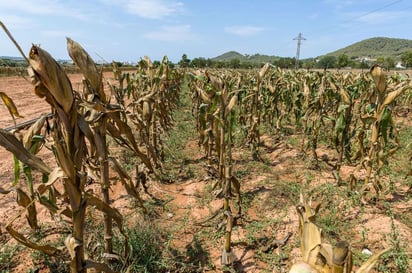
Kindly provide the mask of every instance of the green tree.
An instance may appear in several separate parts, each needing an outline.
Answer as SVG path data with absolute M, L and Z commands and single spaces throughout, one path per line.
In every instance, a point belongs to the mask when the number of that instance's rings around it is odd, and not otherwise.
M 231 59 L 229 63 L 229 67 L 232 68 L 237 69 L 235 68 L 240 68 L 240 60 L 236 58 L 235 59 Z
M 408 67 L 412 67 L 412 51 L 407 51 L 409 52 L 405 52 L 401 57 L 401 60 L 404 66 L 408 68 Z
M 385 68 L 389 71 L 389 70 L 394 68 L 396 64 L 395 65 L 395 60 L 390 57 L 386 57 L 384 60 L 384 63 L 383 64 Z
M 187 67 L 188 67 L 190 63 L 190 59 L 188 59 L 187 54 L 183 54 L 181 59 L 178 64 L 182 67 L 186 68 Z
M 315 67 L 315 63 L 316 64 L 314 59 L 308 59 L 306 60 L 305 60 L 303 64 L 303 68 L 310 69 Z
M 273 63 L 277 66 L 281 68 L 294 68 L 295 66 L 295 58 L 286 57 L 284 58 L 280 58 L 276 61 Z
M 378 57 L 376 60 L 377 63 L 381 65 L 384 65 L 385 59 L 384 57 Z
M 337 63 L 337 60 L 335 56 L 324 56 L 318 61 L 316 67 L 319 68 L 327 69 L 331 68 L 335 68 Z
M 203 68 L 207 66 L 207 62 L 205 58 L 199 57 L 200 58 L 195 58 L 191 61 L 190 66 L 193 67 L 199 68 Z
M 349 57 L 347 55 L 343 54 L 342 54 L 338 56 L 337 63 L 338 68 L 343 68 L 348 66 L 349 62 Z

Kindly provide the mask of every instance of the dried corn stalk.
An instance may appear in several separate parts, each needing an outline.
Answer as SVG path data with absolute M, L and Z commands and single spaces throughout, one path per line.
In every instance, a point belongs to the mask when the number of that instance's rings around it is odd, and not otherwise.
M 310 202 L 306 202 L 301 194 L 301 204 L 297 206 L 297 210 L 299 218 L 299 235 L 301 243 L 302 258 L 304 262 L 299 262 L 293 265 L 288 273 L 351 273 L 353 266 L 352 253 L 349 245 L 347 242 L 343 241 L 338 242 L 333 246 L 327 242 L 323 238 L 321 229 L 315 224 L 315 219 L 321 205 L 318 205 L 314 210 L 311 206 Z M 359 268 L 355 273 L 366 273 L 371 270 L 381 256 L 391 249 L 386 249 L 374 255 Z

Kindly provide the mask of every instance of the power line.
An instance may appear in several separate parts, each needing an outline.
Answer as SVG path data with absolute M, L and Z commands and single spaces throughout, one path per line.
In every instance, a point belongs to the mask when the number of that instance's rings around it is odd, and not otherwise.
M 403 2 L 403 0 L 394 0 L 396 1 L 392 1 L 385 5 L 369 11 L 362 14 L 358 16 L 355 16 L 341 22 L 344 23 L 353 22 L 362 18 L 366 16 L 377 12 L 400 3 L 401 2 Z M 336 29 L 336 25 L 329 25 L 324 28 L 315 29 L 313 33 L 312 31 L 312 36 L 317 33 L 321 32 L 322 31 L 328 31 L 333 29 L 335 30 Z M 278 45 L 275 49 L 275 51 L 282 49 L 290 44 L 290 42 L 285 42 L 285 43 Z M 294 39 L 292 40 L 297 40 L 298 37 Z M 299 49 L 300 51 L 300 47 L 299 45 Z M 300 56 L 300 52 L 299 50 L 299 54 Z M 409 9 L 410 7 L 406 8 Z M 307 39 L 302 39 L 305 40 Z

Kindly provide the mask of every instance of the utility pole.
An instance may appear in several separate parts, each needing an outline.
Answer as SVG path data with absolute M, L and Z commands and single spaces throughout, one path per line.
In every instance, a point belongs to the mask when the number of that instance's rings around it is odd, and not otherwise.
M 306 40 L 307 39 L 302 36 L 302 33 L 300 33 L 299 32 L 298 37 L 297 37 L 292 40 L 297 40 L 297 49 L 295 61 L 295 69 L 298 69 L 299 67 L 299 62 L 300 52 L 301 42 L 302 40 Z

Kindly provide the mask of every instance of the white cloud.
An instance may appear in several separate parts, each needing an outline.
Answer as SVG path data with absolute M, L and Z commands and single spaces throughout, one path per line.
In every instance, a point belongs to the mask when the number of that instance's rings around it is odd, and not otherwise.
M 177 13 L 181 12 L 183 8 L 183 3 L 175 1 L 153 0 L 128 0 L 126 6 L 128 12 L 139 16 L 144 18 L 155 19 L 159 19 L 170 16 Z
M 178 25 L 174 26 L 163 26 L 158 29 L 158 30 L 150 32 L 144 35 L 145 38 L 153 40 L 164 41 L 185 41 L 190 40 L 194 38 L 194 36 L 191 30 L 191 26 L 189 25 Z
M 60 1 L 36 0 L 37 1 L 29 0 L 21 0 L 17 1 L 15 0 L 10 1 L 0 1 L 0 10 L 5 11 L 10 11 L 14 13 L 19 13 L 37 15 L 47 15 L 62 16 L 86 20 L 91 15 L 85 13 L 79 8 L 74 8 L 69 5 L 64 1 Z
M 262 27 L 250 26 L 228 26 L 230 27 L 225 27 L 225 31 L 227 32 L 238 36 L 242 36 L 242 37 L 255 35 L 264 30 Z
M 18 16 L 10 14 L 6 14 L 0 13 L 0 17 L 2 22 L 4 23 L 7 28 L 11 28 L 8 30 L 15 29 L 25 29 L 30 28 L 31 25 L 33 25 L 33 23 L 29 18 L 22 16 Z

